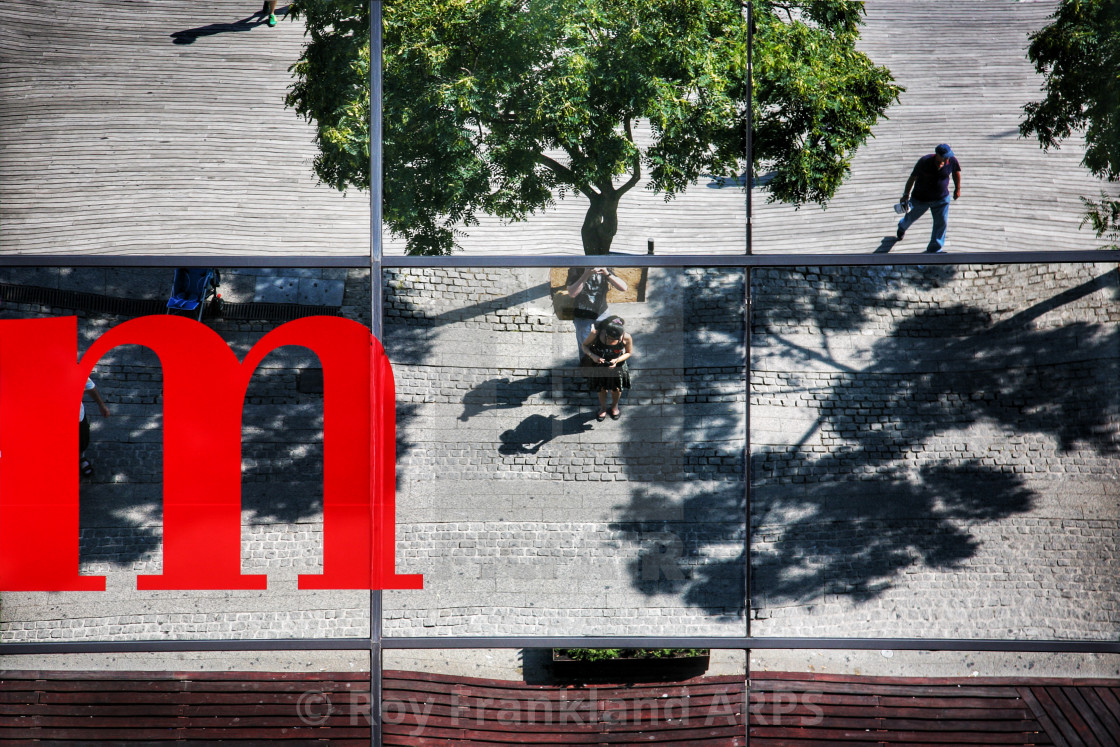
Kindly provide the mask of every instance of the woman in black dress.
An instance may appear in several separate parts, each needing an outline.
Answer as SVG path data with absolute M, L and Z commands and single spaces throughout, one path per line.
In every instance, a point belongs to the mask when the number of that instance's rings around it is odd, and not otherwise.
M 626 362 L 633 352 L 632 337 L 624 331 L 624 319 L 612 315 L 594 327 L 581 346 L 581 364 L 593 389 L 597 391 L 600 407 L 596 419 L 601 422 L 609 415 L 614 421 L 620 418 L 619 403 L 622 389 L 629 389 L 631 385 L 629 370 Z M 607 391 L 612 396 L 609 409 L 607 403 Z

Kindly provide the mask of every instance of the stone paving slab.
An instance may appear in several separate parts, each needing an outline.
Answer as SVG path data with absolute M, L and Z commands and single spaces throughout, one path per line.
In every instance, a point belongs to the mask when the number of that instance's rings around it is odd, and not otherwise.
M 765 426 L 770 444 L 754 440 L 752 632 L 762 635 L 906 635 L 918 625 L 924 635 L 1075 637 L 1107 638 L 1117 629 L 1115 444 L 1119 431 L 1115 267 L 997 268 L 931 275 L 919 268 L 879 275 L 879 270 L 758 271 L 754 324 L 780 345 L 800 335 L 862 339 L 873 357 L 845 371 L 818 374 L 796 347 L 752 373 L 752 422 Z M 740 635 L 744 629 L 743 370 L 709 365 L 700 353 L 716 340 L 727 357 L 738 345 L 727 298 L 742 299 L 741 280 L 715 272 L 680 273 L 672 302 L 652 299 L 642 318 L 653 340 L 662 328 L 676 330 L 693 368 L 637 369 L 622 421 L 556 431 L 551 423 L 589 415 L 589 398 L 547 365 L 529 368 L 495 354 L 479 368 L 442 353 L 444 344 L 484 346 L 500 335 L 569 339 L 568 325 L 550 319 L 546 333 L 525 312 L 502 305 L 536 283 L 529 272 L 492 272 L 463 292 L 461 270 L 424 273 L 425 292 L 475 309 L 430 331 L 428 314 L 405 302 L 414 291 L 404 280 L 393 289 L 397 312 L 388 346 L 408 355 L 399 366 L 398 561 L 400 572 L 424 572 L 426 591 L 386 593 L 385 631 L 402 635 L 580 633 Z M 297 482 L 278 471 L 288 490 L 276 491 L 269 460 L 288 459 L 290 432 L 271 439 L 266 425 L 281 421 L 297 434 L 296 474 L 316 475 L 315 399 L 298 391 L 295 369 L 314 362 L 295 352 L 275 360 L 247 408 L 246 564 L 276 575 L 276 592 L 238 612 L 239 596 L 210 600 L 219 619 L 167 618 L 164 635 L 253 635 L 306 628 L 325 635 L 368 627 L 368 612 L 345 596 L 316 598 L 303 618 L 286 613 L 295 569 L 318 562 L 318 509 L 313 477 Z M 111 399 L 138 396 L 121 421 L 95 421 L 96 457 L 116 481 L 115 459 L 132 482 L 94 484 L 102 511 L 89 528 L 100 552 L 83 556 L 89 568 L 111 567 L 113 551 L 133 554 L 117 579 L 155 565 L 157 471 L 127 450 L 154 447 L 141 414 L 152 384 L 109 377 L 105 385 Z M 930 341 L 924 329 L 952 342 L 985 335 L 994 360 L 1020 354 L 1015 365 L 983 369 L 960 381 L 883 372 L 875 356 L 905 357 Z M 160 621 L 145 618 L 152 604 L 115 579 L 123 594 L 118 617 L 101 616 L 97 630 L 115 635 L 159 635 Z M 75 635 L 71 629 L 35 619 L 43 627 L 4 629 L 5 639 Z M 258 324 L 228 327 L 233 347 L 242 349 L 265 330 Z M 104 371 L 140 375 L 153 361 L 108 360 Z M 849 304 L 806 304 L 805 288 L 826 299 L 835 289 L 849 296 Z M 793 448 L 811 414 L 820 424 L 816 441 Z M 133 526 L 135 540 L 111 532 L 114 516 Z M 20 595 L 3 595 L 5 610 L 18 609 Z M 35 616 L 2 613 L 12 624 Z M 282 532 L 291 541 L 269 547 Z
M 297 574 L 321 572 L 322 544 L 321 485 L 322 395 L 299 390 L 299 370 L 320 365 L 311 352 L 289 348 L 266 357 L 249 387 L 244 416 L 243 563 L 244 571 L 268 573 L 268 592 L 138 592 L 135 575 L 161 572 L 161 374 L 154 354 L 131 346 L 110 352 L 99 364 L 94 375 L 114 415 L 108 419 L 92 414 L 94 479 L 82 486 L 80 543 L 83 573 L 106 575 L 108 592 L 67 595 L 8 593 L 0 595 L 0 636 L 5 641 L 127 639 L 368 636 L 369 632 L 369 592 L 297 592 Z M 241 355 L 277 323 L 209 321 Z M 150 285 L 153 270 L 106 275 L 115 278 L 107 291 L 133 297 Z M 79 334 L 83 345 L 120 319 L 79 313 Z M 70 309 L 23 308 L 10 304 L 0 312 L 2 316 L 72 314 Z
M 462 481 L 446 475 L 442 480 L 420 480 L 409 477 L 398 492 L 398 521 L 402 523 L 433 524 L 472 521 L 549 523 L 588 522 L 612 523 L 619 519 L 620 512 L 633 498 L 635 487 L 632 483 L 527 479 Z M 728 515 L 725 504 L 741 497 L 741 485 L 724 482 L 689 481 L 672 483 L 643 483 L 639 488 L 645 501 L 641 517 L 646 522 L 742 522 L 742 515 Z
M 1080 630 L 1097 637 L 1116 624 L 1109 579 L 1115 578 L 1111 557 L 1098 549 L 1117 529 L 1109 519 L 1094 525 L 1079 525 L 1084 510 L 1094 508 L 1107 517 L 1116 503 L 1114 458 L 1095 453 L 1092 445 L 1067 454 L 1050 447 L 1037 453 L 1031 440 L 1018 437 L 1013 428 L 978 422 L 961 428 L 952 423 L 931 422 L 938 439 L 927 443 L 928 455 L 906 455 L 901 463 L 920 470 L 923 464 L 938 465 L 943 460 L 966 467 L 978 453 L 994 464 L 1022 464 L 1014 469 L 1020 495 L 1031 495 L 1030 501 L 1003 518 L 999 507 L 985 508 L 959 484 L 932 505 L 900 475 L 893 483 L 871 473 L 850 483 L 832 484 L 828 473 L 845 467 L 840 462 L 806 474 L 812 481 L 812 488 L 793 471 L 783 480 L 762 482 L 754 491 L 757 508 L 767 511 L 756 518 L 757 552 L 766 552 L 772 531 L 779 538 L 795 533 L 780 550 L 794 558 L 800 554 L 814 559 L 805 570 L 808 580 L 826 589 L 821 598 L 782 597 L 780 585 L 771 590 L 760 588 L 755 603 L 755 631 L 779 636 L 789 629 L 801 633 L 861 635 L 871 629 L 882 635 L 904 634 L 914 620 L 921 620 L 927 635 L 960 634 L 970 629 L 994 636 L 1014 634 L 1061 636 L 1072 624 L 1072 608 L 1058 603 L 1052 619 L 1032 614 L 1036 607 L 1010 607 L 1024 592 L 1022 587 L 1007 593 L 996 582 L 1021 563 L 1020 546 L 1027 546 L 1045 525 L 1055 535 L 1071 539 L 1088 530 L 1085 542 L 1093 547 L 1077 562 L 1091 562 L 1095 579 L 1082 585 L 1095 610 Z M 821 354 L 831 355 L 831 372 L 839 370 L 847 377 L 894 377 L 885 389 L 868 389 L 871 397 L 881 397 L 900 383 L 899 374 L 878 373 L 877 357 L 892 328 L 927 309 L 944 307 L 948 298 L 957 304 L 1009 303 L 992 318 L 993 324 L 1004 318 L 1015 320 L 1035 304 L 1050 311 L 1032 317 L 1031 332 L 1001 334 L 1001 344 L 1016 350 L 1035 341 L 1037 334 L 1054 330 L 1075 341 L 1071 346 L 1024 351 L 1025 355 L 1014 367 L 995 365 L 999 358 L 992 358 L 991 371 L 1024 372 L 1086 356 L 1085 365 L 1114 366 L 1118 353 L 1109 326 L 1085 332 L 1092 324 L 1109 319 L 1107 300 L 1112 286 L 1091 280 L 1101 269 L 1089 268 L 1087 292 L 1070 296 L 1065 289 L 1078 287 L 1078 273 L 1060 281 L 1059 275 L 1034 274 L 1034 268 L 1012 269 L 1003 284 L 991 289 L 985 275 L 970 271 L 942 276 L 934 287 L 913 293 L 906 291 L 908 281 L 920 281 L 921 271 L 888 274 L 885 284 L 875 282 L 874 292 L 893 304 L 891 314 L 882 314 L 880 300 L 855 317 L 856 331 L 825 329 L 827 345 L 820 345 L 821 332 L 815 329 L 803 339 L 814 339 Z M 402 428 L 431 423 L 415 433 L 417 445 L 431 438 L 442 444 L 438 450 L 460 477 L 457 488 L 438 480 L 432 485 L 415 452 L 402 455 L 401 467 L 407 487 L 402 489 L 400 504 L 407 532 L 429 537 L 476 537 L 484 530 L 470 531 L 470 522 L 493 510 L 499 519 L 517 512 L 518 489 L 528 497 L 520 502 L 533 520 L 550 514 L 539 509 L 540 487 L 556 484 L 549 472 L 518 473 L 518 463 L 532 463 L 532 455 L 513 455 L 512 472 L 497 474 L 474 468 L 470 456 L 453 454 L 455 440 L 439 435 L 441 418 L 451 428 L 457 415 L 453 396 L 441 405 L 409 404 Z M 812 359 L 798 355 L 791 345 L 784 357 L 767 358 L 754 392 L 758 403 L 774 402 L 759 413 L 776 445 L 795 426 L 799 438 L 806 426 L 819 421 L 820 400 L 790 400 L 783 386 L 770 381 L 767 366 L 801 378 L 799 389 L 812 398 L 835 389 L 835 381 L 824 380 L 812 385 Z M 486 423 L 485 428 L 465 431 L 484 451 L 498 444 L 485 431 L 498 432 L 503 422 L 516 423 L 519 413 L 525 421 L 535 416 L 544 421 L 548 407 L 569 402 L 542 386 L 519 400 L 512 389 L 493 387 L 488 395 L 462 411 L 471 423 Z M 446 617 L 423 611 L 422 595 L 417 594 L 399 610 L 391 610 L 394 630 L 407 631 L 411 626 L 437 634 L 454 630 L 484 630 L 481 614 L 468 608 L 468 595 L 448 596 L 438 589 L 439 609 L 455 608 L 456 612 Z M 694 498 L 680 491 L 681 484 L 616 481 L 609 482 L 610 490 L 633 486 L 639 494 L 651 488 L 664 491 L 663 499 L 633 504 L 626 515 L 654 522 L 659 507 L 672 506 L 671 515 L 687 517 L 680 526 L 668 526 L 669 532 L 687 532 Z M 546 630 L 562 628 L 547 606 L 532 605 L 533 613 L 526 619 L 504 600 L 495 619 L 503 631 L 538 630 L 542 619 Z M 522 579 L 534 580 L 534 589 L 544 573 L 559 593 L 562 587 L 561 565 L 529 563 L 529 569 L 494 576 L 514 593 Z M 921 367 L 924 332 L 893 340 L 905 365 Z M 906 562 L 895 566 L 874 559 L 880 542 L 868 540 L 881 534 L 893 539 Z M 1064 587 L 1060 572 L 1044 572 L 1045 562 L 1032 570 L 1039 596 Z M 712 404 L 687 405 L 681 412 L 711 412 L 713 430 L 727 423 L 728 403 Z M 453 366 L 442 366 L 429 396 L 442 397 L 448 387 L 454 392 L 465 391 L 455 382 Z M 455 567 L 458 579 L 475 579 L 475 571 L 463 568 L 463 556 L 449 549 L 424 561 L 438 564 L 440 556 Z M 929 322 L 931 331 L 946 323 L 952 337 L 947 340 L 970 341 L 970 337 L 954 318 L 941 316 Z M 578 447 L 582 433 L 560 433 L 539 449 Z M 946 589 L 974 589 L 976 603 L 941 603 Z M 756 298 L 756 310 L 770 306 L 785 310 L 787 301 L 779 295 L 772 299 L 763 294 Z M 938 561 L 936 552 L 953 552 L 955 542 L 963 554 L 959 565 Z M 570 606 L 582 632 L 596 629 L 580 611 L 582 601 Z M 580 525 L 579 509 L 565 501 L 563 519 Z M 416 518 L 438 523 L 440 510 L 453 511 L 454 523 L 415 524 Z M 513 488 L 493 502 L 483 493 L 502 484 Z M 835 307 L 838 321 L 848 308 L 860 309 L 860 301 L 855 298 Z M 862 569 L 858 548 L 870 545 L 871 569 Z M 836 446 L 817 446 L 819 435 L 812 458 L 825 458 Z M 618 563 L 613 559 L 601 561 L 606 567 L 594 576 L 608 576 Z M 1049 459 L 1043 474 L 1031 468 L 1031 459 Z M 844 359 L 845 350 L 867 350 L 866 357 Z M 1094 438 L 1108 440 L 1116 429 L 1106 425 Z M 925 360 L 924 367 L 942 373 L 941 360 Z M 419 376 L 424 366 L 418 359 L 409 370 L 409 378 Z M 679 622 L 687 612 L 665 608 L 664 613 Z M 486 381 L 502 381 L 501 371 L 485 370 Z M 1059 487 L 1071 481 L 1061 475 L 1076 475 L 1073 494 Z M 802 571 L 795 560 L 785 568 L 795 579 Z M 479 489 L 467 495 L 456 492 L 477 481 Z M 977 286 L 974 294 L 963 292 L 962 279 Z M 971 516 L 957 510 L 975 504 L 979 512 Z M 1006 493 L 1007 485 L 996 481 L 994 496 Z M 467 510 L 452 509 L 458 498 L 466 499 Z M 853 289 L 861 283 L 859 271 L 852 271 Z M 649 423 L 623 419 L 621 428 L 639 422 L 644 429 Z M 779 315 L 764 316 L 766 324 L 778 323 Z M 648 435 L 643 429 L 642 449 L 649 449 Z M 760 561 L 760 572 L 770 573 L 769 563 Z M 978 483 L 971 483 L 982 496 L 987 488 Z M 962 347 L 975 356 L 976 346 L 970 343 Z M 1030 290 L 1017 284 L 1032 277 Z M 790 338 L 784 334 L 775 344 L 785 345 Z M 489 598 L 491 587 L 479 586 L 483 594 Z M 406 397 L 420 397 L 422 390 L 411 391 Z M 819 281 L 805 286 L 819 292 Z M 755 423 L 756 407 L 752 405 L 752 427 Z M 531 558 L 535 551 L 522 544 Z M 1102 392 L 1109 402 L 1116 396 Z M 997 625 L 1011 625 L 1001 633 Z M 1019 500 L 1013 490 L 1007 497 Z M 730 482 L 729 495 L 737 489 Z M 830 323 L 827 313 L 819 318 Z M 838 359 L 849 366 L 834 365 Z M 1058 473 L 1048 472 L 1060 464 Z M 642 407 L 629 407 L 628 414 Z

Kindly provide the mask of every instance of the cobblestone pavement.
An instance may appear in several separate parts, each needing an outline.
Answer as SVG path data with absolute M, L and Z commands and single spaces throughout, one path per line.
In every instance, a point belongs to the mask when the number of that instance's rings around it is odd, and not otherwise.
M 1117 269 L 1102 264 L 1079 267 L 1038 266 L 755 271 L 752 340 L 752 632 L 760 635 L 1111 638 L 1117 633 L 1120 410 Z M 508 271 L 506 289 L 491 270 L 482 284 L 470 271 L 401 271 L 395 277 L 386 338 L 399 375 L 402 567 L 430 579 L 426 592 L 387 593 L 387 633 L 734 633 L 742 629 L 743 439 L 742 274 L 700 270 L 651 272 L 649 303 L 614 308 L 627 317 L 639 352 L 622 422 L 590 422 L 591 400 L 571 382 L 572 344 L 565 323 L 551 321 L 527 288 L 537 288 L 528 271 Z
M 322 387 L 308 386 L 307 372 L 319 368 L 315 358 L 302 349 L 284 348 L 265 357 L 247 392 L 243 431 L 243 570 L 270 574 L 268 592 L 138 592 L 135 575 L 161 571 L 162 373 L 154 353 L 128 345 L 110 352 L 95 369 L 95 379 L 113 414 L 106 420 L 89 406 L 92 429 L 91 457 L 96 474 L 81 485 L 81 572 L 107 576 L 106 593 L 5 593 L 0 596 L 0 634 L 4 641 L 363 636 L 369 633 L 369 593 L 296 591 L 297 574 L 321 572 Z M 224 270 L 221 290 L 232 303 L 287 303 L 332 301 L 342 315 L 369 323 L 369 272 L 283 270 Z M 106 270 L 102 268 L 25 269 L 7 268 L 0 271 L 0 282 L 136 299 L 166 298 L 170 287 L 170 270 Z M 6 302 L 0 318 L 78 315 L 81 351 L 109 327 L 128 318 L 73 308 Z M 241 355 L 277 323 L 207 318 L 207 323 Z
M 753 633 L 760 635 L 853 635 L 1115 639 L 1120 623 L 1120 560 L 1116 552 L 1120 515 L 1120 285 L 1114 264 L 1077 266 L 929 267 L 808 271 L 762 270 L 756 274 L 752 372 L 753 497 L 752 582 Z
M 756 270 L 752 284 L 751 437 L 751 632 L 761 635 L 1114 638 L 1117 631 L 1120 414 L 1120 292 L 1115 265 Z M 650 270 L 645 301 L 613 305 L 635 337 L 634 387 L 623 400 L 621 421 L 594 421 L 594 399 L 579 381 L 572 325 L 554 317 L 543 270 L 400 269 L 386 276 L 386 344 L 398 380 L 398 570 L 426 575 L 425 591 L 385 593 L 385 632 L 391 635 L 582 634 L 741 634 L 747 631 L 743 274 L 723 270 Z M 244 568 L 270 574 L 270 592 L 177 594 L 135 591 L 135 574 L 160 568 L 159 370 L 151 353 L 122 347 L 104 359 L 95 374 L 115 414 L 94 421 L 95 478 L 82 492 L 82 568 L 110 577 L 105 594 L 4 594 L 0 599 L 0 632 L 5 640 L 366 635 L 369 599 L 362 593 L 295 592 L 295 574 L 315 571 L 320 562 L 321 397 L 306 375 L 316 362 L 299 349 L 270 355 L 247 394 L 244 437 Z M 215 320 L 210 322 L 242 355 L 272 324 Z M 365 273 L 353 272 L 346 283 L 342 312 L 365 322 L 370 297 Z M 83 347 L 116 319 L 78 310 Z M 3 316 L 73 313 L 71 309 L 8 305 Z
M 622 420 L 599 422 L 576 369 L 572 325 L 555 318 L 540 270 L 401 270 L 388 274 L 385 342 L 398 377 L 398 569 L 427 575 L 425 591 L 386 593 L 385 632 L 394 635 L 566 633 L 765 635 L 1032 637 L 1116 639 L 1120 609 L 1118 442 L 1120 438 L 1120 294 L 1114 265 L 757 270 L 753 276 L 749 410 L 747 406 L 742 273 L 698 270 L 650 271 L 648 301 L 616 305 L 636 337 L 635 386 L 624 398 Z M 37 89 L 35 76 L 82 75 L 77 86 L 48 88 L 55 98 L 109 84 L 122 68 L 74 65 L 90 53 L 146 60 L 147 74 L 171 64 L 194 65 L 167 90 L 176 97 L 218 96 L 232 130 L 198 128 L 212 139 L 188 139 L 173 106 L 146 136 L 128 139 L 148 100 L 130 87 L 121 128 L 69 128 L 67 142 L 102 168 L 126 145 L 172 159 L 130 181 L 89 178 L 99 200 L 69 190 L 85 173 L 41 164 L 40 111 L 8 107 L 3 133 L 4 230 L 0 246 L 17 252 L 364 252 L 369 208 L 288 172 L 306 172 L 306 129 L 280 107 L 286 62 L 241 85 L 247 70 L 298 49 L 298 27 L 268 30 L 238 22 L 244 9 L 222 2 L 202 12 L 186 5 L 143 12 L 108 3 L 84 24 L 54 24 L 76 35 L 53 65 L 34 72 L 12 52 L 0 59 L 0 92 L 8 104 Z M 270 573 L 268 594 L 137 592 L 133 576 L 160 567 L 159 369 L 150 353 L 120 349 L 101 362 L 96 375 L 115 415 L 94 421 L 95 477 L 82 492 L 82 568 L 110 578 L 105 594 L 2 594 L 0 631 L 3 641 L 92 639 L 367 635 L 368 595 L 295 591 L 295 577 L 320 565 L 321 398 L 303 376 L 317 365 L 304 353 L 270 355 L 250 391 L 245 410 L 244 570 Z M 866 48 L 895 71 L 909 91 L 868 146 L 830 212 L 792 217 L 780 206 L 760 206 L 755 233 L 762 249 L 797 251 L 874 250 L 882 229 L 867 218 L 896 196 L 888 168 L 945 139 L 955 144 L 967 168 L 966 198 L 952 218 L 954 249 L 1085 248 L 1076 195 L 1094 193 L 1075 143 L 1045 157 L 1013 135 L 1014 120 L 1037 82 L 1022 59 L 1023 35 L 1044 22 L 1053 2 L 870 3 Z M 657 237 L 659 251 L 742 250 L 741 194 L 705 186 L 669 208 L 649 194 L 636 201 L 618 248 L 644 250 L 644 239 Z M 371 294 L 360 276 L 241 273 L 225 276 L 235 301 L 339 304 L 343 314 L 367 322 Z M 22 275 L 11 282 L 140 298 L 160 298 L 167 279 L 147 271 L 90 270 Z M 4 47 L 32 60 L 49 34 L 16 32 L 51 24 L 62 4 L 18 4 L 7 13 Z M 985 39 L 969 55 L 908 52 L 932 17 L 947 13 Z M 2 317 L 78 313 L 82 347 L 120 318 L 72 308 L 9 304 Z M 529 224 L 538 246 L 577 252 L 571 200 L 543 224 Z M 211 324 L 241 354 L 274 323 L 214 320 Z M 963 76 L 985 94 L 971 117 L 939 108 Z M 1008 174 L 1055 186 L 1023 202 L 1006 200 Z M 486 249 L 520 251 L 528 245 L 516 227 Z M 197 82 L 233 60 L 239 67 L 214 89 Z M 105 21 L 126 31 L 85 43 Z M 170 153 L 160 138 L 178 132 L 182 152 Z M 702 240 L 682 240 L 704 222 L 715 226 Z M 158 53 L 137 56 L 134 40 L 142 36 Z M 175 45 L 174 31 L 194 31 L 192 43 Z M 745 590 L 746 540 L 754 570 Z M 752 477 L 748 533 L 745 474 Z M 179 188 L 189 176 L 207 188 Z M 747 416 L 752 448 L 744 461 Z
M 635 341 L 635 386 L 623 399 L 621 421 L 594 422 L 596 402 L 579 377 L 573 326 L 553 315 L 545 270 L 461 271 L 400 270 L 389 277 L 391 311 L 386 316 L 386 345 L 398 375 L 401 569 L 427 575 L 424 592 L 386 592 L 386 634 L 741 634 L 745 632 L 743 553 L 746 523 L 742 500 L 743 377 L 742 282 L 713 278 L 712 295 L 686 293 L 680 273 L 650 272 L 647 303 L 613 304 L 611 310 L 624 316 Z M 692 363 L 699 346 L 682 325 L 686 309 L 718 345 L 709 347 L 711 367 Z

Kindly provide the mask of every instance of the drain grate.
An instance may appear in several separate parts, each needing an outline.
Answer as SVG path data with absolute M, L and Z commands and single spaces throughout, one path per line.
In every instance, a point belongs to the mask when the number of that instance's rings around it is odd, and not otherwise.
M 34 304 L 118 316 L 129 316 L 160 315 L 166 313 L 166 301 L 147 299 L 126 299 L 84 292 L 0 283 L 0 297 L 5 303 Z M 221 318 L 237 321 L 270 321 L 281 322 L 316 315 L 339 316 L 339 308 L 331 306 L 307 305 L 287 303 L 237 303 L 225 302 L 222 307 Z M 209 313 L 204 318 L 212 317 Z

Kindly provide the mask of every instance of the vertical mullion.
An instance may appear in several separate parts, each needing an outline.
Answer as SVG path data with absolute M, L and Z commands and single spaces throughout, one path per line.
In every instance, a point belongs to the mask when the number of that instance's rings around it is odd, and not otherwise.
M 752 355 L 752 268 L 747 267 L 744 274 L 744 346 L 745 350 L 744 373 L 744 450 L 743 469 L 744 491 L 744 607 L 746 619 L 746 637 L 751 638 L 751 590 L 752 570 L 751 549 L 752 527 L 752 445 L 751 441 Z
M 371 331 L 380 341 L 383 337 L 382 220 L 383 174 L 382 149 L 382 0 L 371 0 L 370 20 L 370 237 Z M 370 747 L 382 747 L 382 620 L 383 602 L 381 589 L 371 589 L 369 611 L 370 641 Z M 371 521 L 371 532 L 377 532 Z M 387 406 L 379 402 L 377 406 Z
M 753 179 L 753 142 L 752 138 L 753 124 L 752 118 L 753 108 L 753 3 L 749 0 L 746 4 L 747 32 L 747 101 L 745 123 L 746 189 L 746 255 L 752 254 L 752 201 Z
M 743 467 L 744 479 L 744 606 L 746 622 L 746 638 L 751 638 L 751 625 L 752 607 L 751 602 L 752 560 L 751 556 L 752 532 L 752 511 L 751 507 L 752 487 L 751 409 L 752 343 L 752 268 L 747 266 L 744 270 L 744 346 L 745 350 L 744 373 L 744 463 Z M 746 681 L 744 692 L 743 722 L 745 747 L 749 747 L 750 711 L 749 707 L 750 683 L 750 649 L 746 649 L 744 677 Z

